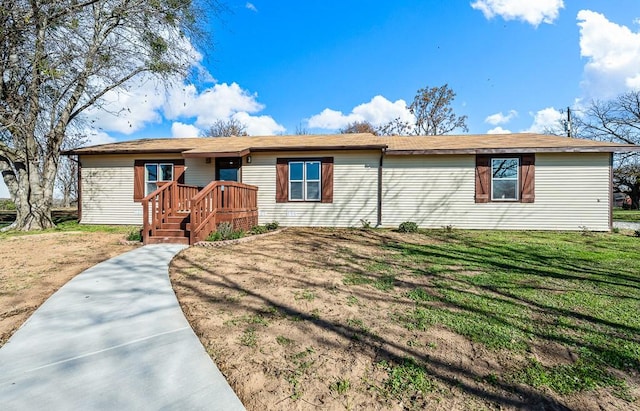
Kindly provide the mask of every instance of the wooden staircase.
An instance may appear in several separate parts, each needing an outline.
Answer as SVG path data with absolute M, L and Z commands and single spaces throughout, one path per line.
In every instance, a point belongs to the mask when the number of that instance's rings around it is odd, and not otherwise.
M 169 243 L 189 245 L 190 234 L 189 229 L 190 214 L 187 212 L 179 212 L 174 215 L 167 216 L 164 222 L 160 222 L 160 227 L 156 229 L 153 235 L 148 236 L 145 244 L 152 244 Z
M 141 203 L 143 210 L 143 225 L 142 236 L 144 244 L 170 243 L 191 245 L 204 240 L 217 229 L 218 224 L 224 221 L 231 223 L 234 229 L 240 229 L 249 230 L 258 223 L 257 195 L 257 187 L 235 182 L 219 181 L 214 181 L 201 190 L 197 187 L 180 184 L 174 181 L 163 185 L 143 199 Z

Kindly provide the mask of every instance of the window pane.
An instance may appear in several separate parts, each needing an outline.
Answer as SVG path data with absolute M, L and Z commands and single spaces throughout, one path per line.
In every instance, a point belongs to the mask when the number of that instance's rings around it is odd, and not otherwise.
M 289 179 L 292 181 L 302 181 L 303 179 L 303 167 L 304 163 L 298 162 L 292 162 L 290 163 L 289 164 Z
M 147 164 L 145 165 L 146 169 L 146 181 L 153 181 L 153 182 L 157 181 L 158 174 L 157 165 L 158 164 Z
M 147 183 L 146 186 L 146 191 L 145 196 L 150 194 L 156 190 L 158 188 L 156 183 L 154 182 L 150 183 Z
M 500 200 L 500 199 L 507 200 L 517 200 L 517 180 L 493 180 L 493 199 Z
M 492 159 L 493 177 L 496 178 L 512 178 L 516 179 L 518 171 L 518 159 Z
M 163 181 L 172 181 L 173 179 L 173 165 L 169 164 L 161 164 L 160 167 L 160 180 Z
M 224 181 L 238 181 L 238 169 L 220 169 L 219 172 L 219 180 Z
M 307 182 L 307 200 L 320 200 L 320 183 L 318 182 Z
M 318 162 L 307 162 L 306 165 L 306 176 L 307 180 L 319 180 L 320 178 L 320 163 Z
M 303 193 L 303 183 L 301 182 L 291 182 L 290 185 L 290 199 L 293 200 L 304 200 Z

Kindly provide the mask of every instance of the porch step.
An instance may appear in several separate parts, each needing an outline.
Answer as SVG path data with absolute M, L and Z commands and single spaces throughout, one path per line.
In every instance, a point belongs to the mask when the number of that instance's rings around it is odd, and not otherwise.
M 190 214 L 186 213 L 179 213 L 175 215 L 171 215 L 166 218 L 168 223 L 181 223 L 188 222 Z
M 184 230 L 178 229 L 168 229 L 163 227 L 163 229 L 159 229 L 155 231 L 155 237 L 185 237 L 186 239 L 186 233 Z
M 166 243 L 175 244 L 182 244 L 189 245 L 189 238 L 185 237 L 167 237 L 155 236 L 151 236 L 147 238 L 147 244 L 162 244 Z

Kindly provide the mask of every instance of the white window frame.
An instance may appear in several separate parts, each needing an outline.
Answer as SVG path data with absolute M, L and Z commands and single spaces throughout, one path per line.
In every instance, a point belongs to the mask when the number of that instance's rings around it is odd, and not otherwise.
M 516 157 L 512 157 L 496 158 L 492 157 L 490 170 L 491 176 L 491 200 L 494 201 L 515 202 L 519 201 L 520 173 L 520 158 Z M 505 178 L 494 178 L 494 161 L 512 161 L 514 160 L 516 161 L 516 174 L 515 178 L 511 177 Z M 495 181 L 515 181 L 516 185 L 515 194 L 515 198 L 495 198 L 494 195 Z
M 175 170 L 173 163 L 144 163 L 145 193 L 145 197 L 152 193 L 148 191 L 148 185 L 152 183 L 156 183 L 156 190 L 157 188 L 157 182 L 168 182 L 173 181 Z M 171 176 L 172 180 L 161 179 L 161 166 L 171 166 Z M 156 166 L 156 172 L 157 180 L 150 181 L 147 166 Z
M 289 161 L 288 166 L 288 200 L 292 202 L 321 202 L 322 198 L 322 162 L 319 160 L 295 160 L 293 161 Z M 291 164 L 303 164 L 302 175 L 302 180 L 293 180 L 291 177 Z M 303 197 L 302 199 L 294 199 L 290 196 L 292 192 L 291 187 L 292 183 L 302 183 Z M 319 174 L 318 179 L 307 179 L 307 168 L 308 164 L 318 164 Z M 308 196 L 307 183 L 313 183 L 318 182 L 318 198 L 310 199 Z

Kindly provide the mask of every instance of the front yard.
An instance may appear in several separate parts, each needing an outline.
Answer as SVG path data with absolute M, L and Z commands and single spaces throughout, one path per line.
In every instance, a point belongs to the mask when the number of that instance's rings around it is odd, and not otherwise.
M 202 342 L 249 410 L 278 409 L 564 409 L 595 410 L 639 409 L 640 383 L 640 239 L 626 234 L 458 231 L 434 230 L 411 235 L 379 230 L 333 229 L 290 229 L 280 234 L 217 249 L 193 247 L 181 253 L 172 263 L 171 276 L 180 303 Z
M 631 210 L 613 209 L 613 217 L 614 221 L 640 222 L 640 210 Z
M 0 233 L 0 347 L 45 300 L 72 278 L 84 270 L 100 262 L 134 248 L 135 247 L 118 244 L 132 228 L 126 227 L 81 226 L 73 222 L 63 222 L 55 229 L 34 233 Z

